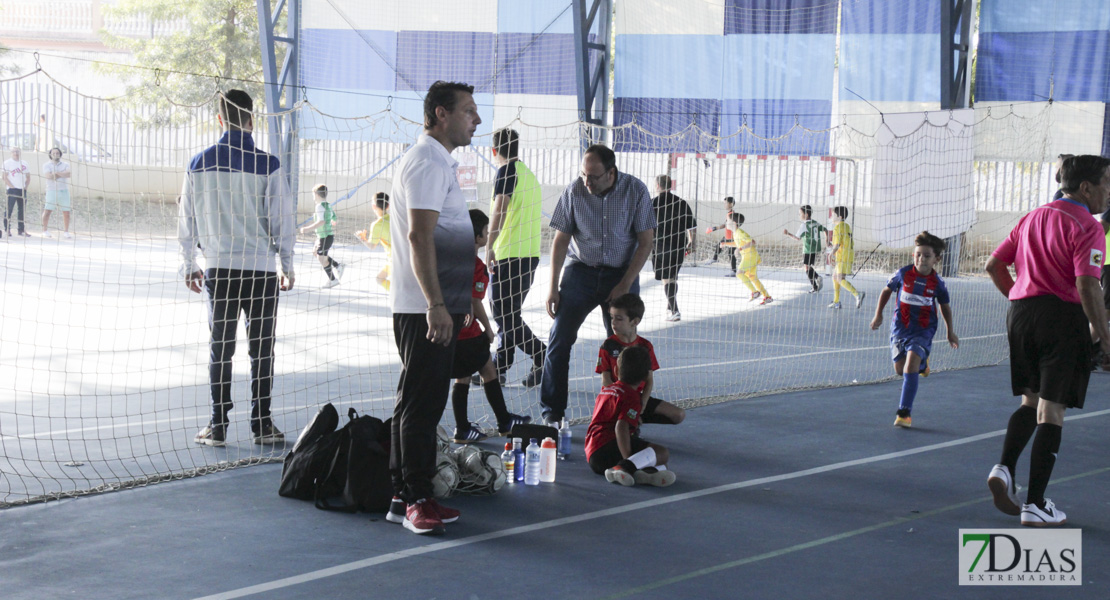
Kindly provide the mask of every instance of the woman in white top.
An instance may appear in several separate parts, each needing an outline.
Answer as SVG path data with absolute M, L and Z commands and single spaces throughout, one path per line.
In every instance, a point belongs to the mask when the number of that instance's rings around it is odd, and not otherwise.
M 69 184 L 72 173 L 72 169 L 69 163 L 61 160 L 63 151 L 56 147 L 49 151 L 50 161 L 44 164 L 42 168 L 46 191 L 45 208 L 42 218 L 43 236 L 48 238 L 53 236 L 48 230 L 49 219 L 54 210 L 61 210 L 63 215 L 64 230 L 63 237 L 67 239 L 73 238 L 69 231 L 71 210 L 71 202 L 69 188 Z

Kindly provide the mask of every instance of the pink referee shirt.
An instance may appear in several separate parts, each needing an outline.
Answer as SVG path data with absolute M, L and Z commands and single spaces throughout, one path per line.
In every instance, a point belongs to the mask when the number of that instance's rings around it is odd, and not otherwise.
M 1065 301 L 1077 304 L 1081 304 L 1075 278 L 1085 275 L 1099 279 L 1106 249 L 1106 240 L 1100 223 L 1091 214 L 1085 205 L 1063 197 L 1037 209 L 1023 217 L 1009 235 L 991 255 L 1005 263 L 1015 265 L 1017 275 L 1014 286 L 1009 293 L 1009 300 L 1015 300 L 1052 294 Z

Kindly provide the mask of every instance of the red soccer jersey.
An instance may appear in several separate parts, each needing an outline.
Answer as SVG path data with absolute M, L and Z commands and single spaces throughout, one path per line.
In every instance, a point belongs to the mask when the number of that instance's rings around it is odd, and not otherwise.
M 641 398 L 636 389 L 620 381 L 603 388 L 595 400 L 595 407 L 585 440 L 585 450 L 587 461 L 593 453 L 616 438 L 615 427 L 618 421 L 624 420 L 629 423 L 632 432 L 637 431 L 640 424 Z
M 617 359 L 624 348 L 632 346 L 641 346 L 646 348 L 649 353 L 652 372 L 660 368 L 655 355 L 652 344 L 644 338 L 638 336 L 633 342 L 626 344 L 620 340 L 618 336 L 614 334 L 605 340 L 599 350 L 599 354 L 595 372 L 599 374 L 609 371 L 614 382 L 620 380 L 617 365 Z M 641 394 L 646 382 L 642 382 L 636 389 Z
M 489 274 L 485 264 L 481 259 L 476 257 L 472 291 L 472 298 L 481 300 L 485 298 L 486 293 L 490 280 Z M 458 339 L 461 340 L 470 339 L 484 334 L 479 322 L 476 318 L 472 318 L 469 325 L 464 328 L 459 332 Z

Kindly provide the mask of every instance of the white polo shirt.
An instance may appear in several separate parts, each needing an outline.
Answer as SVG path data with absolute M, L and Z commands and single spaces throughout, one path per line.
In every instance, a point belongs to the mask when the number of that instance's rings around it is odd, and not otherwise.
M 46 191 L 68 191 L 71 177 L 63 177 L 56 179 L 44 178 Z M 69 163 L 61 159 L 57 164 L 52 161 L 47 161 L 42 168 L 44 176 L 56 172 L 62 172 L 69 171 L 72 175 L 72 169 Z
M 3 162 L 4 171 L 8 174 L 8 179 L 14 189 L 26 189 L 26 179 L 29 172 L 29 168 L 26 162 L 21 160 L 17 161 L 10 158 Z
M 427 311 L 428 305 L 412 268 L 412 249 L 408 238 L 410 226 L 408 210 L 412 208 L 439 212 L 439 217 L 434 232 L 434 240 L 438 277 L 446 308 L 450 314 L 469 314 L 471 310 L 471 290 L 474 272 L 475 238 L 467 204 L 457 180 L 456 171 L 458 164 L 438 141 L 423 133 L 415 145 L 407 151 L 398 164 L 392 186 L 390 202 L 392 250 L 390 300 L 392 313 L 421 314 Z

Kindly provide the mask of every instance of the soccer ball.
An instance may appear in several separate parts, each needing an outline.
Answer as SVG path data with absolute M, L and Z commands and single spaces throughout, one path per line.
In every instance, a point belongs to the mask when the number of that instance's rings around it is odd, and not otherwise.
M 450 455 L 440 453 L 437 457 L 437 461 L 436 472 L 432 479 L 433 493 L 436 498 L 447 498 L 454 494 L 457 487 L 461 479 L 459 471 L 453 459 Z

